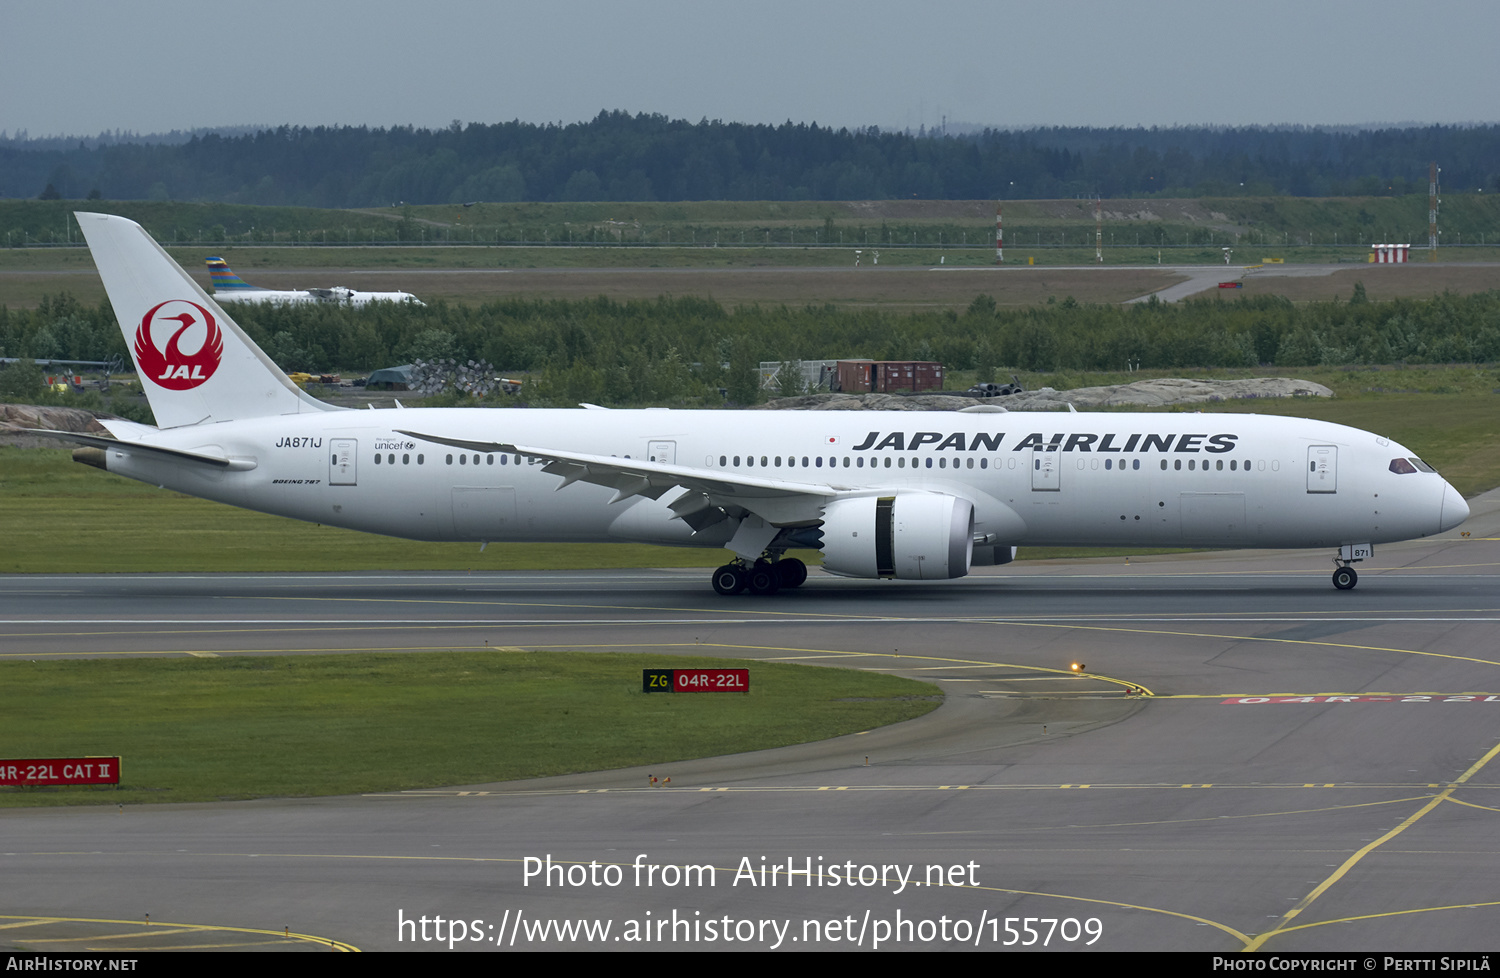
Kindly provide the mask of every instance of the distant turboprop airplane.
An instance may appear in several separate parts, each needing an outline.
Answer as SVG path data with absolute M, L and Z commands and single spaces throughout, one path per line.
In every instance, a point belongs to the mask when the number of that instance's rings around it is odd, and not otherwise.
M 374 302 L 406 302 L 423 305 L 414 295 L 404 292 L 362 292 L 340 286 L 336 287 L 299 290 L 272 290 L 252 286 L 237 275 L 222 257 L 208 257 L 206 262 L 214 289 L 213 297 L 217 302 L 274 303 L 289 304 L 323 302 L 340 303 L 359 306 Z

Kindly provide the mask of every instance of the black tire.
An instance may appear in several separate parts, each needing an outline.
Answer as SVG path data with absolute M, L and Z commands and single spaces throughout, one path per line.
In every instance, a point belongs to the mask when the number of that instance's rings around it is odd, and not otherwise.
M 715 570 L 712 579 L 713 587 L 718 594 L 725 596 L 737 595 L 747 587 L 747 576 L 744 570 L 732 564 L 726 564 Z
M 1332 580 L 1335 587 L 1340 590 L 1351 590 L 1357 585 L 1358 576 L 1353 567 L 1338 567 L 1333 573 Z
M 780 587 L 789 589 L 801 586 L 807 580 L 807 569 L 805 563 L 796 558 L 784 558 L 776 562 L 773 566 L 777 574 Z
M 768 595 L 776 593 L 779 587 L 777 571 L 770 565 L 758 562 L 747 574 L 747 584 L 751 593 L 759 595 Z

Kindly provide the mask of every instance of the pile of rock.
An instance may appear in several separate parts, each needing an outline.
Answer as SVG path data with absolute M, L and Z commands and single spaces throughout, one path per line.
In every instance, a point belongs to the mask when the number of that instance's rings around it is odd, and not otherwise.
M 24 448 L 76 448 L 72 443 L 28 434 L 17 434 L 14 429 L 38 429 L 98 433 L 108 436 L 107 432 L 91 412 L 74 408 L 26 405 L 0 404 L 0 444 Z
M 851 410 L 955 411 L 978 405 L 993 405 L 1011 411 L 1067 410 L 1069 404 L 1079 409 L 1127 405 L 1153 407 L 1232 400 L 1293 397 L 1333 397 L 1331 389 L 1309 381 L 1286 378 L 1257 378 L 1237 380 L 1196 380 L 1177 378 L 1142 380 L 1129 384 L 1058 391 L 1049 387 L 1001 397 L 982 399 L 952 393 L 912 395 L 826 393 L 774 400 L 761 409 L 842 411 Z

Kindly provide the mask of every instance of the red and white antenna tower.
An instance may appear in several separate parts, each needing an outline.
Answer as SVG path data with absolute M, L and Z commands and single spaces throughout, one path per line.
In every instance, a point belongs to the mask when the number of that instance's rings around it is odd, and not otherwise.
M 997 201 L 996 220 L 996 265 L 1003 265 L 1003 238 L 1002 205 Z

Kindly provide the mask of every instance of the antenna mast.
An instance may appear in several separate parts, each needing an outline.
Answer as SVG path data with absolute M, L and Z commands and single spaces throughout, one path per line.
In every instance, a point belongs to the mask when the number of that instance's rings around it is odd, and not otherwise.
M 1000 202 L 997 202 L 996 219 L 996 265 L 1003 265 L 1003 237 L 1002 206 Z
M 1438 245 L 1438 176 L 1439 170 L 1434 160 L 1430 163 L 1429 178 L 1429 261 L 1436 261 Z
M 1096 232 L 1096 262 L 1101 264 L 1103 263 L 1102 250 L 1102 199 L 1096 194 L 1095 202 Z

